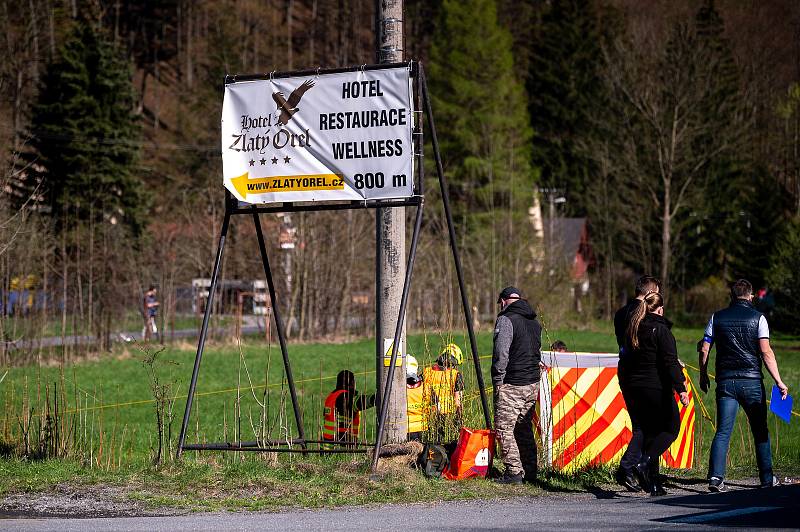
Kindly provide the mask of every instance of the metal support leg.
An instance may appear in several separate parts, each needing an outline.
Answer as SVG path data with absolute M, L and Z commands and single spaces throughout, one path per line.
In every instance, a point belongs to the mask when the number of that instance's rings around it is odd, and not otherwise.
M 305 436 L 302 416 L 297 399 L 295 386 L 287 349 L 284 324 L 278 307 L 274 284 L 259 217 L 258 212 L 253 212 L 253 216 L 257 238 L 267 281 L 269 294 L 277 329 L 287 382 L 290 392 L 291 399 L 300 440 L 305 440 Z M 306 450 L 306 443 L 301 443 L 302 448 Z
M 398 318 L 392 346 L 392 353 L 380 409 L 375 446 L 371 469 L 373 473 L 376 471 L 388 410 L 389 399 L 392 391 L 392 384 L 399 345 L 410 287 L 423 212 L 424 202 L 421 202 L 417 209 L 414 228 L 403 287 Z
M 469 338 L 484 415 L 486 428 L 491 430 L 492 426 L 488 403 L 473 326 L 471 309 L 468 302 L 460 257 L 458 251 L 454 226 L 450 207 L 447 183 L 443 170 L 432 110 L 423 67 L 419 64 L 420 72 L 420 82 L 422 86 L 425 109 L 431 133 L 432 145 L 441 192 L 443 204 L 447 222 L 451 248 L 453 255 L 460 292 Z
M 180 458 L 183 451 L 193 400 L 207 333 L 209 321 L 212 310 L 214 296 L 218 279 L 225 242 L 229 226 L 231 215 L 230 210 L 226 205 L 226 209 L 220 234 L 217 252 L 213 269 L 207 302 L 202 323 L 194 366 L 188 393 L 186 405 L 176 452 L 176 458 Z

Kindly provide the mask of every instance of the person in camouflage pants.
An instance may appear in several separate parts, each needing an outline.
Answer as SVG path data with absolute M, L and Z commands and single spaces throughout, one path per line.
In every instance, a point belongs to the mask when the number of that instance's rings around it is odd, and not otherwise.
M 491 369 L 495 402 L 495 427 L 501 449 L 501 456 L 506 471 L 496 482 L 507 484 L 517 484 L 535 481 L 537 472 L 536 448 L 532 424 L 533 412 L 539 389 L 541 350 L 541 326 L 536 319 L 536 315 L 527 301 L 520 296 L 520 291 L 513 287 L 506 287 L 500 294 L 498 301 L 501 307 L 495 326 L 493 357 Z
M 496 392 L 495 409 L 495 427 L 501 448 L 501 458 L 506 468 L 507 476 L 522 475 L 521 480 L 531 481 L 535 479 L 537 470 L 537 458 L 536 447 L 533 430 L 533 418 L 535 403 L 537 399 L 539 390 L 539 383 L 520 386 L 501 384 Z

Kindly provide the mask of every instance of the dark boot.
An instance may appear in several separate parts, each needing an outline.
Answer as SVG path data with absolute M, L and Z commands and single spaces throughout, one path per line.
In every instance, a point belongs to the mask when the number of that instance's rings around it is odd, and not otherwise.
M 531 470 L 529 469 L 525 469 L 523 482 L 529 484 L 536 484 L 537 480 L 537 472 L 535 469 Z
M 651 474 L 652 468 L 651 459 L 649 456 L 643 455 L 641 460 L 635 467 L 633 472 L 639 482 L 642 489 L 646 492 L 650 492 L 652 488 L 652 483 Z
M 519 485 L 523 483 L 524 477 L 524 473 L 522 472 L 515 474 L 511 474 L 507 471 L 499 478 L 493 479 L 493 482 L 500 484 L 506 484 Z
M 664 479 L 659 473 L 660 459 L 653 459 L 650 463 L 650 470 L 651 490 L 650 492 L 651 496 L 663 496 L 668 494 L 663 485 Z
M 615 475 L 615 479 L 617 483 L 631 492 L 636 492 L 640 491 L 640 488 L 636 478 L 633 473 L 633 472 L 622 467 L 620 467 L 617 471 Z
M 663 486 L 663 484 L 660 478 L 656 478 L 652 482 L 650 494 L 652 496 L 664 496 L 668 494 L 668 493 Z

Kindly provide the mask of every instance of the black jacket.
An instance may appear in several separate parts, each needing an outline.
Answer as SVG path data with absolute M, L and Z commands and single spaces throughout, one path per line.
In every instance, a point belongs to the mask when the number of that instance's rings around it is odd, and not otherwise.
M 670 330 L 673 325 L 665 318 L 656 314 L 648 313 L 643 319 L 638 328 L 639 349 L 634 349 L 626 334 L 624 349 L 620 357 L 620 372 L 625 376 L 620 385 L 632 388 L 641 388 L 660 389 L 666 391 L 673 389 L 679 393 L 686 391 L 684 383 L 684 377 L 677 355 L 676 341 Z
M 762 358 L 759 342 L 758 326 L 762 313 L 755 309 L 751 303 L 745 300 L 738 300 L 731 303 L 729 307 L 713 314 L 713 340 L 716 346 L 716 379 L 763 379 Z
M 518 300 L 509 305 L 499 313 L 495 324 L 493 358 L 491 372 L 494 385 L 507 384 L 519 386 L 539 382 L 540 374 L 539 363 L 541 359 L 541 326 L 536 319 L 536 314 L 526 300 Z
M 625 339 L 630 321 L 630 316 L 636 309 L 641 302 L 641 300 L 634 298 L 629 301 L 615 313 L 614 320 L 615 335 L 618 343 L 618 347 L 622 348 L 624 345 Z

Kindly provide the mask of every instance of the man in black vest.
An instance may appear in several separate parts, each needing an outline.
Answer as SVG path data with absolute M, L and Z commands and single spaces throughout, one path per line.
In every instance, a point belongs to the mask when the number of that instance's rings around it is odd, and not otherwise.
M 766 396 L 763 383 L 762 361 L 780 389 L 783 400 L 788 396 L 788 389 L 781 379 L 775 355 L 770 346 L 767 319 L 752 305 L 753 293 L 752 284 L 742 278 L 731 286 L 731 306 L 714 313 L 707 326 L 700 351 L 699 360 L 701 369 L 700 388 L 705 392 L 709 389 L 708 357 L 711 346 L 716 344 L 716 382 L 717 430 L 711 447 L 709 471 L 709 491 L 720 492 L 725 490 L 724 479 L 729 442 L 739 406 L 743 408 L 748 418 L 755 444 L 761 487 L 768 487 L 778 484 L 773 474 L 769 435 L 767 424 L 767 411 Z
M 494 333 L 494 345 L 491 371 L 495 401 L 495 428 L 500 443 L 502 460 L 505 466 L 505 474 L 496 482 L 508 484 L 517 484 L 535 481 L 537 472 L 537 460 L 532 421 L 539 388 L 541 349 L 541 326 L 536 320 L 536 314 L 517 288 L 510 286 L 501 291 L 498 302 L 501 308 L 497 318 Z
M 657 278 L 647 275 L 639 277 L 635 285 L 635 297 L 629 301 L 615 313 L 614 320 L 615 334 L 619 349 L 618 378 L 632 426 L 632 434 L 631 439 L 620 461 L 619 467 L 615 475 L 616 481 L 630 491 L 637 492 L 641 489 L 638 482 L 632 472 L 641 459 L 644 440 L 644 434 L 641 427 L 641 421 L 632 413 L 636 410 L 630 407 L 631 398 L 626 396 L 627 387 L 624 386 L 626 378 L 626 360 L 624 350 L 625 341 L 632 314 L 642 302 L 646 295 L 652 292 L 660 293 L 661 283 Z M 653 461 L 653 467 L 658 469 L 658 461 Z M 657 471 L 651 473 L 657 474 Z

